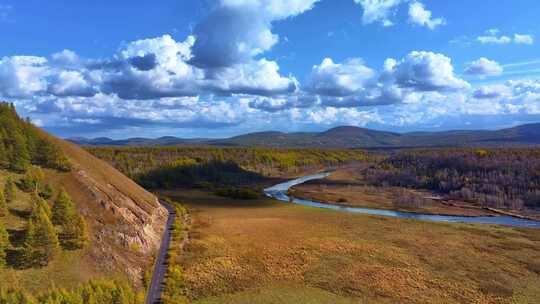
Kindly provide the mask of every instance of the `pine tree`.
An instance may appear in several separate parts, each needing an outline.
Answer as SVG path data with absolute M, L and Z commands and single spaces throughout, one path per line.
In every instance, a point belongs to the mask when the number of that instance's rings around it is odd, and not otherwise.
M 42 204 L 38 204 L 33 209 L 27 224 L 27 229 L 25 237 L 24 246 L 25 260 L 29 266 L 46 266 L 53 257 L 57 250 L 59 244 L 56 232 Z
M 6 263 L 6 250 L 8 249 L 9 243 L 9 237 L 8 233 L 1 223 L 0 225 L 0 268 L 2 268 Z
M 4 196 L 2 192 L 0 192 L 0 217 L 6 216 L 8 212 L 7 204 Z
M 47 202 L 36 193 L 35 192 L 31 194 L 31 200 L 33 209 L 42 209 L 50 220 L 52 215 L 52 213 L 51 208 Z
M 52 210 L 52 223 L 55 225 L 63 225 L 67 223 L 70 215 L 75 208 L 71 199 L 65 190 L 61 189 L 58 196 L 54 202 Z
M 53 193 L 53 189 L 51 185 L 49 184 L 45 184 L 45 185 L 41 191 L 40 189 L 39 196 L 46 200 L 52 197 Z
M 64 189 L 62 189 L 54 203 L 52 213 L 52 221 L 54 225 L 60 226 L 60 231 L 58 235 L 61 246 L 65 249 L 79 249 L 84 247 L 88 240 L 87 226 L 83 218 L 78 213 L 70 197 Z
M 78 214 L 72 213 L 69 218 L 66 224 L 61 225 L 61 230 L 58 235 L 59 241 L 62 248 L 69 250 L 82 249 L 87 244 L 88 240 L 88 236 L 87 227 L 85 222 L 83 218 Z
M 4 195 L 5 199 L 8 204 L 13 202 L 16 198 L 16 192 L 15 183 L 14 183 L 12 178 L 10 177 L 7 178 L 4 189 Z
M 20 188 L 24 191 L 29 192 L 35 191 L 39 191 L 43 183 L 43 181 L 45 177 L 43 172 L 40 167 L 32 166 L 27 171 L 24 176 L 21 180 L 19 184 Z
M 25 172 L 30 165 L 30 157 L 25 138 L 18 130 L 12 131 L 12 144 L 9 155 L 10 165 L 11 169 L 17 172 Z

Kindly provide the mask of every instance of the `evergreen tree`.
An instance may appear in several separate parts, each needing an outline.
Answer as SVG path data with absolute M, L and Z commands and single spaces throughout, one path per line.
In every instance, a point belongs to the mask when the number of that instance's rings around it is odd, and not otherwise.
M 53 189 L 51 185 L 46 183 L 42 190 L 39 192 L 39 196 L 46 200 L 52 197 L 53 193 Z
M 64 189 L 62 189 L 54 203 L 52 213 L 52 221 L 54 225 L 60 226 L 60 231 L 58 235 L 61 246 L 65 249 L 79 249 L 84 247 L 88 240 L 87 226 L 83 218 L 78 213 L 70 197 Z
M 57 250 L 59 244 L 56 232 L 42 204 L 38 204 L 33 209 L 27 224 L 27 229 L 24 242 L 24 251 L 26 263 L 31 266 L 46 266 L 53 257 Z
M 52 223 L 55 225 L 63 225 L 68 223 L 69 217 L 75 208 L 71 199 L 65 190 L 61 189 L 53 205 L 52 212 Z
M 30 158 L 27 146 L 24 137 L 18 130 L 13 130 L 12 135 L 11 144 L 8 156 L 10 163 L 10 169 L 17 172 L 25 172 L 30 165 Z
M 87 244 L 88 240 L 88 236 L 87 227 L 83 217 L 76 213 L 73 213 L 69 218 L 66 224 L 61 225 L 61 229 L 58 235 L 59 241 L 62 248 L 69 250 L 82 249 Z
M 21 180 L 19 184 L 21 190 L 28 192 L 39 192 L 43 183 L 44 177 L 45 179 L 44 174 L 40 167 L 31 166 L 27 171 L 24 176 Z
M 2 268 L 6 263 L 6 250 L 7 250 L 10 243 L 9 242 L 9 236 L 6 230 L 3 226 L 4 225 L 0 224 L 0 268 Z
M 2 192 L 0 192 L 0 217 L 6 216 L 8 212 L 8 210 L 5 198 Z
M 71 164 L 60 148 L 43 136 L 37 128 L 33 126 L 30 120 L 23 120 L 17 114 L 13 105 L 8 103 L 0 102 L 0 167 L 21 173 L 25 172 L 33 164 L 68 172 L 71 168 Z
M 47 202 L 36 193 L 32 193 L 31 197 L 32 207 L 34 209 L 42 209 L 50 220 L 52 215 L 52 213 L 51 208 Z
M 7 178 L 4 189 L 4 195 L 5 199 L 8 204 L 13 202 L 16 198 L 16 192 L 15 183 L 14 183 L 12 178 L 10 177 Z

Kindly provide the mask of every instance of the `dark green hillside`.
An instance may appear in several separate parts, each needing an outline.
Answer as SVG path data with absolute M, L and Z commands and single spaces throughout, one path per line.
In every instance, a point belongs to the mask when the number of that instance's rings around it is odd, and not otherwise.
M 199 183 L 209 183 L 215 186 L 222 186 L 255 183 L 266 177 L 294 175 L 301 172 L 340 165 L 353 161 L 363 161 L 374 156 L 360 150 L 316 149 L 239 148 L 197 147 L 87 147 L 88 151 L 97 157 L 109 162 L 117 169 L 146 187 L 151 188 L 172 188 L 180 186 L 192 186 Z
M 64 171 L 70 171 L 71 165 L 63 153 L 58 147 L 42 138 L 37 130 L 29 121 L 25 121 L 19 118 L 12 104 L 4 103 L 0 103 L 0 167 L 17 172 L 25 172 L 32 164 L 48 168 Z

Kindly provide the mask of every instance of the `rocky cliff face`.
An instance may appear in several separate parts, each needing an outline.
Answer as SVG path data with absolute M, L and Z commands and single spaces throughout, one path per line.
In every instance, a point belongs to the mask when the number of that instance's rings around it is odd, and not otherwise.
M 159 247 L 168 212 L 160 205 L 156 197 L 139 186 L 106 163 L 94 157 L 79 147 L 59 139 L 46 135 L 60 147 L 76 168 L 69 173 L 47 172 L 48 178 L 58 187 L 64 187 L 73 198 L 88 224 L 90 235 L 90 245 L 84 258 L 89 260 L 94 266 L 97 273 L 109 275 L 120 274 L 125 274 L 138 286 L 141 282 L 142 274 L 152 266 L 153 258 Z

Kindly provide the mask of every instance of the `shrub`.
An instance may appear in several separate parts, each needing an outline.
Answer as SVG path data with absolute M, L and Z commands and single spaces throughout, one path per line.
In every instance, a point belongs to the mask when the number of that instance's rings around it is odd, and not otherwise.
M 6 216 L 8 212 L 7 204 L 4 196 L 2 192 L 0 192 L 0 217 Z
M 34 297 L 23 290 L 12 288 L 4 288 L 0 285 L 0 304 L 142 304 L 144 301 L 127 282 L 122 281 L 101 279 L 102 280 L 93 280 L 72 290 L 68 290 L 59 288 L 53 288 L 40 295 Z
M 52 197 L 53 193 L 53 189 L 51 185 L 49 184 L 45 184 L 45 185 L 41 190 L 39 193 L 39 196 L 46 200 L 47 200 Z
M 6 252 L 10 244 L 9 241 L 9 237 L 8 233 L 2 224 L 0 224 L 0 268 L 2 268 L 6 263 Z
M 20 189 L 26 192 L 39 191 L 42 183 L 44 179 L 44 174 L 41 168 L 33 166 L 34 167 L 29 168 L 21 180 L 20 180 L 18 185 Z
M 10 177 L 8 177 L 5 184 L 3 193 L 7 203 L 9 203 L 13 202 L 16 198 L 16 194 L 15 183 L 14 183 L 12 178 Z
M 183 304 L 188 303 L 187 298 L 184 296 L 187 292 L 187 288 L 184 271 L 180 265 L 171 265 L 169 267 L 165 281 L 165 286 L 163 296 L 163 303 L 168 304 Z
M 259 197 L 258 193 L 257 193 L 251 189 L 247 188 L 223 187 L 225 188 L 221 188 L 217 189 L 214 193 L 219 196 L 245 200 L 249 200 L 256 199 Z

